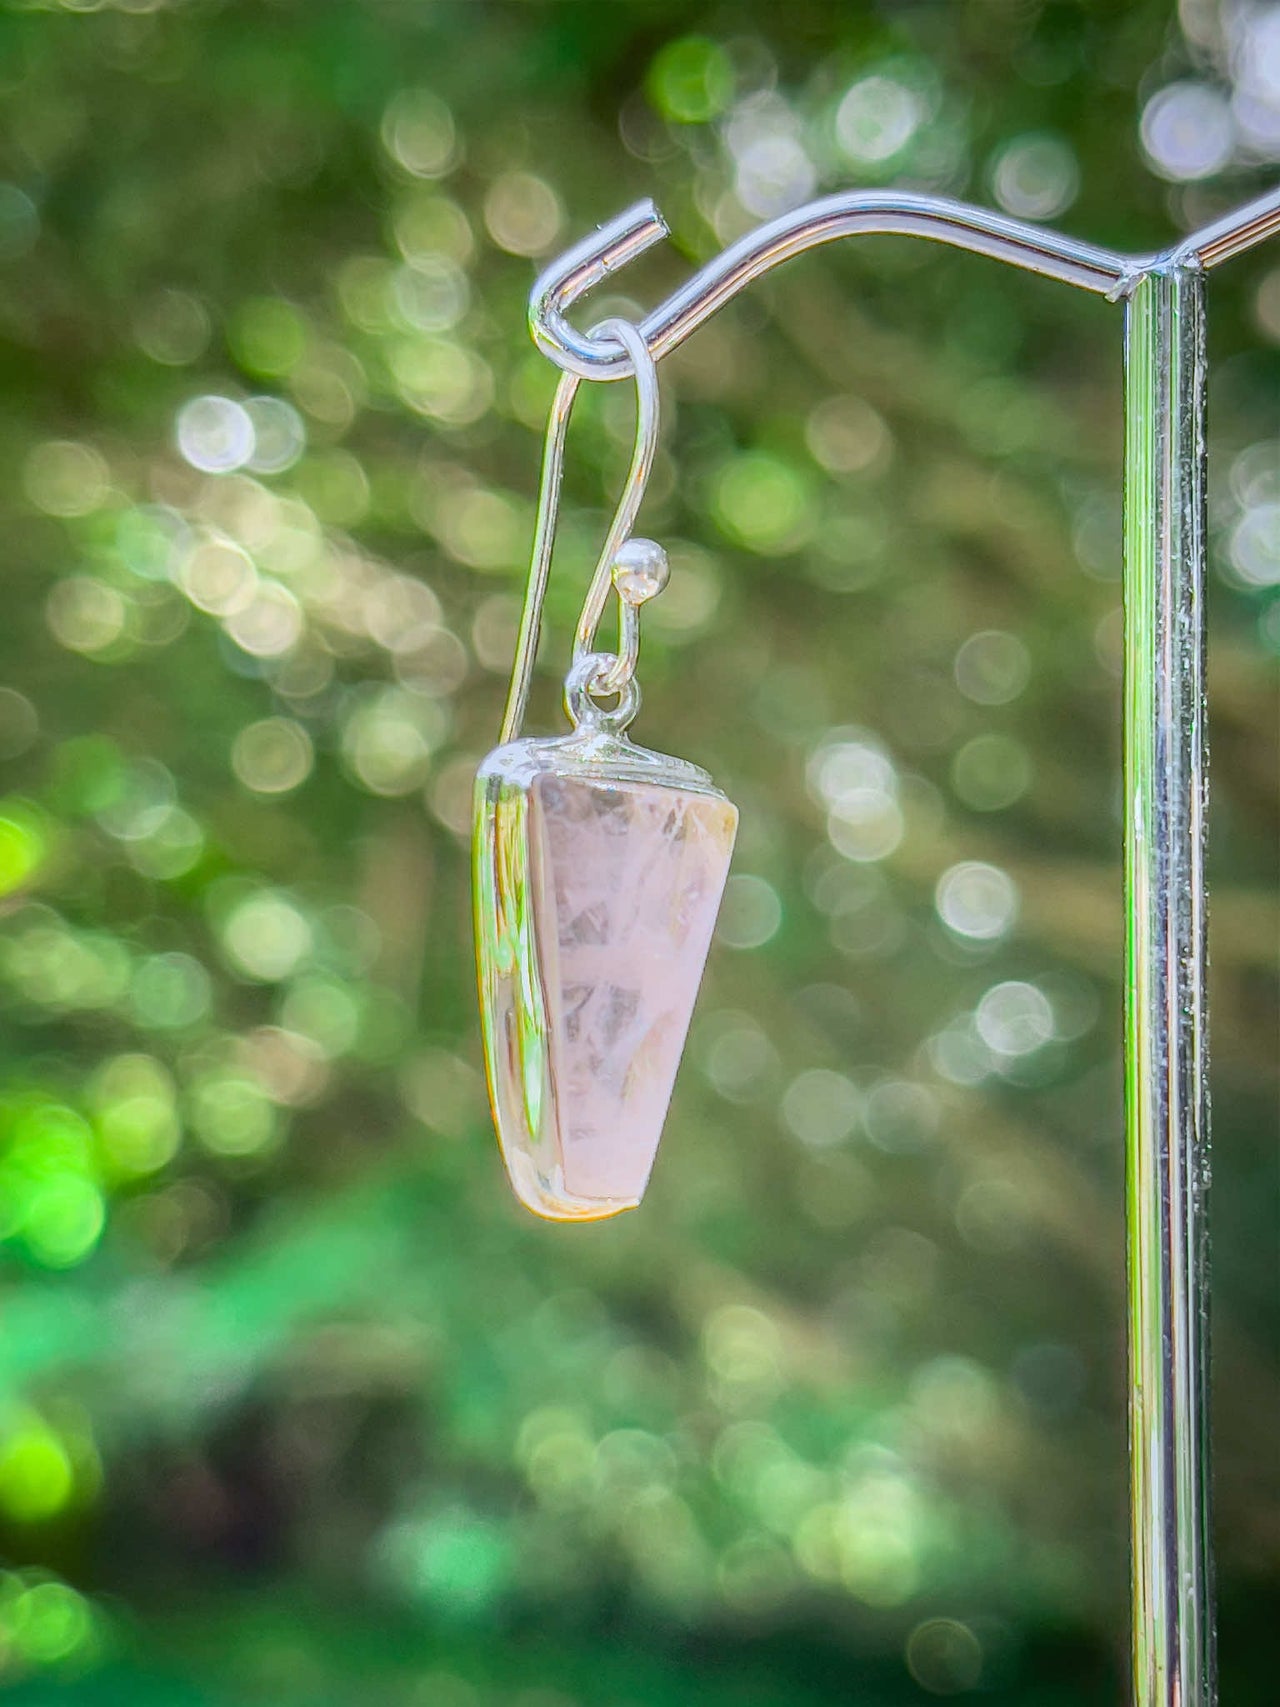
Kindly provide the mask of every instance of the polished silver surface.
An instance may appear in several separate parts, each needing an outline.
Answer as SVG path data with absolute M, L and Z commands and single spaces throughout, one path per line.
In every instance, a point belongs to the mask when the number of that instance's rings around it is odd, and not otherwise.
M 518 630 L 509 689 L 499 736 L 500 746 L 517 738 L 522 730 L 541 631 L 541 623 L 557 522 L 568 424 L 580 384 L 579 375 L 566 371 L 561 374 L 550 408 L 544 440 L 538 504 L 531 555 L 531 562 Z
M 1223 217 L 1175 247 L 1171 258 L 1196 257 L 1207 271 L 1280 233 L 1280 188 Z
M 1280 232 L 1280 189 L 1245 205 L 1158 254 L 1123 254 L 960 202 L 903 191 L 852 191 L 817 200 L 769 222 L 725 249 L 639 323 L 655 362 L 679 346 L 694 330 L 748 284 L 797 254 L 845 236 L 880 234 L 914 235 L 992 257 L 1113 299 L 1124 297 L 1147 271 L 1180 257 L 1197 257 L 1208 270 Z M 529 302 L 529 326 L 535 344 L 557 366 L 582 378 L 613 380 L 629 377 L 633 369 L 622 343 L 579 333 L 566 319 L 567 310 L 592 288 L 668 234 L 667 224 L 653 203 L 645 199 L 563 254 L 537 278 Z
M 580 380 L 576 374 L 564 372 L 553 397 L 545 434 L 538 505 L 532 552 L 500 742 L 504 744 L 516 738 L 522 728 L 536 656 L 557 525 L 567 431 Z M 574 654 L 576 659 L 594 650 L 595 637 L 611 583 L 612 570 L 621 546 L 628 539 L 646 489 L 657 448 L 659 424 L 659 396 L 656 365 L 638 331 L 627 322 L 610 320 L 594 330 L 612 334 L 626 355 L 637 392 L 636 432 L 632 458 L 615 512 L 591 579 L 577 626 Z M 620 677 L 612 686 L 624 685 Z
M 1204 845 L 1207 792 L 1205 673 L 1205 332 L 1203 267 L 1196 261 L 1154 270 L 1139 281 L 1127 304 L 1125 350 L 1124 784 L 1127 990 L 1125 1019 L 1134 1700 L 1138 1707 L 1209 1707 L 1215 1698 L 1208 1406 L 1208 1088 Z
M 824 198 L 772 221 L 727 248 L 639 324 L 656 361 L 673 351 L 701 324 L 748 284 L 793 256 L 841 237 L 872 234 L 915 235 L 996 258 L 1105 296 L 1121 293 L 1144 259 L 1129 258 L 1067 236 L 965 204 L 909 192 L 860 190 Z M 569 307 L 607 274 L 666 235 L 667 226 L 651 201 L 643 201 L 601 229 L 594 238 L 576 246 L 541 275 L 530 297 L 529 320 L 534 343 L 557 365 L 584 378 L 620 379 L 632 371 L 622 345 L 581 335 L 564 318 Z
M 636 422 L 633 454 L 617 504 L 586 593 L 575 633 L 574 656 L 576 660 L 595 650 L 596 635 L 613 580 L 613 571 L 621 548 L 629 540 L 647 487 L 658 446 L 660 400 L 655 358 L 639 329 L 623 319 L 606 322 L 606 329 L 618 338 L 628 357 L 636 392 Z M 613 673 L 605 684 L 606 692 L 621 685 L 622 677 Z
M 761 227 L 711 260 L 640 322 L 639 333 L 656 363 L 748 284 L 797 254 L 847 235 L 911 234 L 983 254 L 1126 304 L 1126 687 L 1125 691 L 1126 1131 L 1129 1261 L 1134 1700 L 1138 1707 L 1210 1707 L 1216 1696 L 1209 1499 L 1207 1190 L 1208 1158 L 1206 939 L 1203 849 L 1206 798 L 1203 636 L 1205 443 L 1202 274 L 1280 232 L 1280 189 L 1229 214 L 1159 254 L 1123 255 L 960 203 L 901 191 L 850 192 L 816 201 Z M 545 269 L 528 306 L 533 341 L 566 374 L 556 399 L 579 378 L 618 380 L 634 368 L 622 341 L 580 334 L 566 315 L 587 291 L 667 234 L 661 214 L 647 200 L 633 207 Z

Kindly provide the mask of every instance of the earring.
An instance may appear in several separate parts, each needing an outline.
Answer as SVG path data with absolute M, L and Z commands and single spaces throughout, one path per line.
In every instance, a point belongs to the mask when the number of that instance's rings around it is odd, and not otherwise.
M 631 358 L 637 389 L 637 436 L 627 482 L 579 618 L 564 695 L 572 732 L 551 738 L 520 738 L 553 544 L 568 419 L 579 381 L 569 373 L 560 382 L 549 418 L 533 556 L 500 745 L 479 766 L 475 791 L 474 900 L 481 1017 L 488 1082 L 499 1143 L 515 1194 L 533 1212 L 556 1221 L 606 1217 L 639 1204 L 652 1168 L 723 893 L 737 826 L 737 809 L 698 766 L 633 744 L 626 733 L 641 704 L 636 674 L 641 607 L 667 584 L 668 560 L 660 545 L 630 536 L 657 446 L 658 393 L 654 358 L 630 322 L 611 320 L 592 330 L 619 338 Z M 619 605 L 618 651 L 597 650 L 596 635 L 611 588 Z

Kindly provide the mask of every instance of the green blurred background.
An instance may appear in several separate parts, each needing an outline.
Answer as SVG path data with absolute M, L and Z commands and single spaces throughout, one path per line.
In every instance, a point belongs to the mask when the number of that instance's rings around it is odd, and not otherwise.
M 487 1121 L 472 988 L 467 842 L 471 772 L 496 735 L 529 541 L 542 422 L 555 377 L 524 336 L 524 302 L 538 263 L 644 194 L 659 201 L 674 237 L 592 300 L 592 314 L 638 313 L 739 232 L 826 189 L 891 182 L 967 196 L 1126 250 L 1158 246 L 1275 182 L 1280 156 L 1280 6 L 1216 0 L 845 3 L 72 0 L 0 11 L 0 500 L 4 512 L 0 988 L 0 1677 L 12 1701 L 132 1707 L 887 1707 L 956 1694 L 1037 1705 L 1118 1701 L 1127 1642 L 1118 865 L 1120 310 L 1065 288 L 918 243 L 872 239 L 807 258 L 749 292 L 664 365 L 664 447 L 640 524 L 671 549 L 673 584 L 647 615 L 640 740 L 706 764 L 743 809 L 735 872 L 651 1191 L 640 1213 L 595 1227 L 542 1227 L 510 1199 Z M 1278 1536 L 1276 1233 L 1277 654 L 1280 650 L 1280 256 L 1272 248 L 1213 276 L 1211 635 L 1217 1478 L 1225 1701 L 1273 1703 Z M 634 402 L 622 385 L 581 397 L 532 727 L 553 728 L 572 619 L 626 461 Z

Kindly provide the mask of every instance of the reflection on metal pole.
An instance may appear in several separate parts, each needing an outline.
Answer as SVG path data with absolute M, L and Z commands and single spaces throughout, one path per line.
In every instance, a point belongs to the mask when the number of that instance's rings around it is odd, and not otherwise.
M 1133 1688 L 1136 1707 L 1209 1707 L 1216 1698 L 1209 1501 L 1207 1204 L 1208 1158 L 1206 923 L 1203 857 L 1207 797 L 1204 680 L 1205 512 L 1205 375 L 1203 273 L 1196 260 L 1151 271 L 1141 278 L 1128 300 L 1126 325 L 1125 668 L 1126 1105 L 1133 1587 Z

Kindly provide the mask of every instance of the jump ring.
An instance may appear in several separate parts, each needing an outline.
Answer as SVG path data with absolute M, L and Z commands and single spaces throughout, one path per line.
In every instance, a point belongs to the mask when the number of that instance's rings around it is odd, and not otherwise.
M 627 728 L 639 711 L 641 698 L 638 682 L 632 677 L 615 690 L 608 687 L 609 674 L 619 661 L 613 653 L 588 653 L 576 660 L 566 677 L 564 693 L 567 712 L 575 727 L 616 735 Z M 612 708 L 602 708 L 592 696 L 603 688 L 605 692 L 618 691 L 618 704 Z

